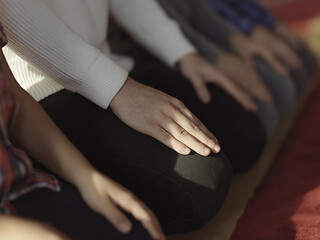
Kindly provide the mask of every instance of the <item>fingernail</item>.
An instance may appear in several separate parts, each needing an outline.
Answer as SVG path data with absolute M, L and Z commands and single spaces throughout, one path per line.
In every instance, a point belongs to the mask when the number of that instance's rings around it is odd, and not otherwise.
M 192 151 L 188 148 L 185 148 L 185 153 L 188 154 Z
M 219 153 L 221 149 L 221 146 L 217 144 L 214 146 L 214 151 L 217 153 Z
M 120 227 L 121 232 L 125 233 L 129 232 L 131 228 L 131 224 L 127 222 L 122 222 L 124 223 L 121 223 L 119 227 Z
M 205 150 L 205 154 L 208 155 L 212 152 L 211 151 L 210 149 L 206 147 Z

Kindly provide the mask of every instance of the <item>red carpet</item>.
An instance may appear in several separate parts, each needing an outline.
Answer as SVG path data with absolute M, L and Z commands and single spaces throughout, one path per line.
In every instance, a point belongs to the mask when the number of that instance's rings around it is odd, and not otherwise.
M 286 23 L 290 25 L 299 31 L 303 33 L 305 26 L 306 22 L 311 18 L 320 15 L 320 0 L 259 0 L 262 4 L 269 8 L 277 18 Z
M 252 198 L 248 203 L 244 213 L 239 220 L 236 229 L 230 240 L 320 240 L 320 79 L 319 77 L 318 85 L 305 107 L 296 121 L 287 139 L 283 144 L 269 171 Z M 282 0 L 277 5 L 275 0 L 273 6 L 278 5 L 271 10 L 281 19 L 294 27 L 298 28 L 302 32 L 307 20 L 313 17 L 319 13 L 320 5 L 320 0 Z M 259 0 L 267 3 L 272 4 L 271 0 Z
M 287 3 L 282 4 L 271 9 L 276 16 L 280 18 L 284 21 L 303 21 L 318 14 L 319 14 L 320 1 L 318 0 L 290 0 L 292 1 L 287 1 Z M 265 1 L 268 2 L 268 0 Z
M 317 87 L 293 127 L 291 132 L 284 143 L 270 170 L 253 197 L 248 203 L 246 210 L 240 219 L 231 240 L 287 240 L 319 240 L 320 238 L 320 83 Z

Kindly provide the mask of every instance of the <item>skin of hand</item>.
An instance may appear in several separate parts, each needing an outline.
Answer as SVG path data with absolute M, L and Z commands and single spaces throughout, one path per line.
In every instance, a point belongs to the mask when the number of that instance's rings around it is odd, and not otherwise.
M 165 240 L 165 237 L 162 233 L 161 228 L 152 211 L 130 191 L 103 175 L 95 171 L 92 171 L 79 182 L 78 188 L 83 198 L 90 207 L 96 212 L 102 215 L 111 222 L 113 226 L 123 233 L 127 233 L 132 229 L 132 225 L 128 218 L 118 209 L 120 208 L 131 215 L 136 219 L 141 222 L 144 228 L 148 230 L 153 239 Z
M 252 62 L 252 66 L 255 59 L 253 58 L 258 57 L 262 59 L 268 63 L 271 67 L 280 74 L 285 76 L 289 76 L 289 72 L 286 66 L 279 61 L 272 53 L 272 52 L 265 48 L 261 43 L 257 42 L 256 42 L 239 32 L 235 32 L 237 33 L 232 34 L 229 40 L 229 43 L 232 49 L 240 56 L 247 61 Z
M 255 42 L 260 44 L 266 48 L 268 50 L 281 62 L 286 66 L 288 71 L 292 69 L 298 69 L 302 68 L 302 63 L 300 59 L 299 58 L 289 46 L 274 34 L 272 32 L 261 26 L 256 26 L 253 31 L 251 35 L 251 39 Z
M 254 97 L 261 101 L 266 102 L 272 102 L 272 97 L 270 93 L 259 76 L 256 72 L 254 68 L 250 63 L 243 60 L 233 55 L 226 53 L 221 53 L 218 58 L 216 65 L 224 74 L 232 80 L 252 97 Z
M 289 45 L 292 49 L 297 50 L 304 48 L 309 48 L 304 39 L 290 29 L 290 28 L 279 22 L 275 27 L 274 29 L 274 33 L 281 39 Z
M 131 230 L 131 224 L 127 218 L 115 211 L 115 204 L 140 220 L 150 234 L 155 239 L 165 239 L 160 226 L 153 214 L 143 203 L 133 196 L 130 192 L 98 172 L 92 166 L 88 161 L 74 146 L 55 125 L 36 101 L 26 92 L 25 92 L 15 80 L 1 52 L 1 62 L 3 67 L 4 77 L 13 93 L 18 103 L 19 107 L 9 132 L 10 137 L 14 144 L 22 148 L 34 159 L 67 181 L 76 186 L 89 206 L 95 211 L 104 216 L 121 232 L 126 233 Z M 118 198 L 124 197 L 125 201 Z M 84 190 L 84 186 L 88 186 Z M 123 221 L 119 223 L 119 219 Z
M 201 122 L 198 118 L 187 109 L 181 101 L 153 88 L 144 85 L 137 82 L 129 77 L 126 82 L 110 104 L 111 108 L 117 117 L 126 124 L 135 130 L 142 133 L 153 137 L 180 154 L 187 155 L 193 150 L 198 153 L 204 156 L 209 155 L 211 151 L 218 153 L 221 149 L 216 138 Z
M 179 70 L 184 77 L 192 84 L 200 100 L 205 104 L 211 102 L 211 96 L 207 86 L 210 83 L 215 84 L 219 86 L 223 89 L 229 94 L 247 110 L 252 111 L 256 111 L 257 107 L 249 95 L 246 93 L 236 85 L 219 70 L 211 63 L 203 58 L 199 54 L 193 53 L 185 56 L 179 61 L 178 66 Z
M 7 216 L 0 214 L 0 239 L 21 240 L 21 239 L 26 240 L 70 240 L 70 238 L 63 234 L 59 232 L 55 229 L 49 225 L 41 223 L 31 220 L 15 217 Z

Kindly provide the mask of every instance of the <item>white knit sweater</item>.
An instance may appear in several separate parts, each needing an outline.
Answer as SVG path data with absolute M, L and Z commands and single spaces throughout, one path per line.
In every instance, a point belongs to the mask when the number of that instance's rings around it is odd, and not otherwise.
M 0 20 L 4 26 L 9 39 L 9 48 L 15 51 L 20 57 L 8 49 L 4 50 L 9 63 L 18 81 L 36 100 L 40 100 L 64 88 L 82 95 L 103 108 L 107 108 L 112 100 L 124 83 L 133 64 L 131 59 L 111 54 L 106 40 L 109 14 L 109 8 L 117 21 L 121 24 L 130 32 L 133 37 L 171 67 L 182 57 L 187 54 L 195 51 L 194 47 L 185 39 L 176 23 L 169 19 L 155 0 L 0 0 Z

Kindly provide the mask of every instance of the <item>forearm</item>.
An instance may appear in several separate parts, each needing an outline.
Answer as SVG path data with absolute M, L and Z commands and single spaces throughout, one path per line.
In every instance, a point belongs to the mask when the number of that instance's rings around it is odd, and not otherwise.
M 65 240 L 69 240 L 71 239 L 55 230 L 54 228 L 48 225 L 40 223 L 35 221 L 16 217 L 8 216 L 4 215 L 0 213 L 0 239 L 17 240 L 40 240 L 44 239 Z
M 195 7 L 193 23 L 194 27 L 204 34 L 209 39 L 213 42 L 219 45 L 224 45 L 225 43 L 231 36 L 237 32 L 236 28 L 224 19 L 216 14 L 206 3 L 202 1 L 198 1 Z
M 221 51 L 215 44 L 196 28 L 191 25 L 191 20 L 195 17 L 191 16 L 187 16 L 188 14 L 183 11 L 182 7 L 186 6 L 190 7 L 192 13 L 192 5 L 187 5 L 190 3 L 184 2 L 184 4 L 179 0 L 175 6 L 174 1 L 170 0 L 159 0 L 159 2 L 163 7 L 169 15 L 171 17 L 175 19 L 179 24 L 185 35 L 189 40 L 197 49 L 198 52 L 212 62 L 216 61 Z
M 22 227 L 26 227 L 27 220 L 26 220 L 19 218 L 5 215 L 0 213 L 0 238 L 3 239 L 17 240 L 22 238 L 23 236 L 23 229 L 20 228 Z M 19 231 L 16 230 L 19 229 Z
M 200 55 L 204 57 L 208 60 L 214 63 L 216 62 L 219 57 L 220 53 L 221 55 L 222 50 L 212 42 L 209 40 L 202 34 L 198 32 L 193 28 L 190 26 L 184 26 L 186 27 L 182 27 L 182 28 L 184 32 L 188 37 L 190 41 L 197 49 Z
M 0 213 L 0 238 L 2 239 L 6 239 L 15 240 L 22 239 L 24 234 L 25 234 L 24 230 L 26 230 L 26 229 L 31 222 L 32 221 L 29 222 L 28 220 L 16 217 L 10 216 L 5 215 Z
M 81 180 L 82 176 L 88 177 L 94 170 L 85 158 L 72 144 L 55 125 L 52 121 L 40 106 L 28 93 L 23 90 L 15 80 L 1 52 L 1 57 L 4 74 L 4 78 L 8 83 L 18 103 L 17 113 L 16 114 L 10 130 L 10 137 L 14 143 L 26 151 L 29 156 L 69 182 L 77 186 L 81 185 Z
M 48 8 L 43 0 L 0 0 L 0 19 L 5 28 L 9 41 L 9 46 L 13 49 L 24 59 L 62 85 L 66 88 L 71 91 L 77 92 L 103 108 L 107 108 L 113 98 L 122 86 L 126 79 L 128 73 L 104 55 L 98 49 L 84 41 L 80 36 L 73 31 L 49 8 Z

